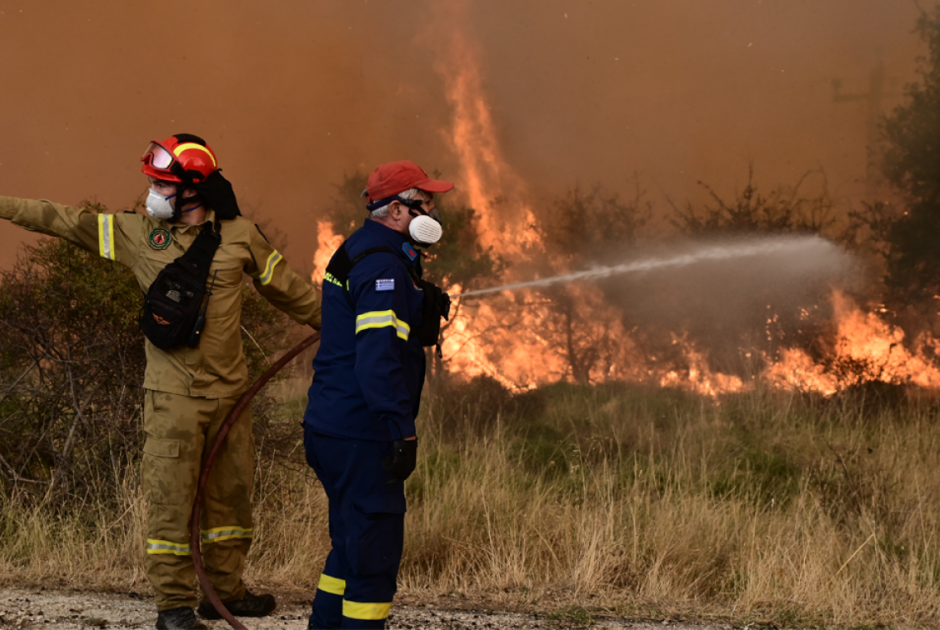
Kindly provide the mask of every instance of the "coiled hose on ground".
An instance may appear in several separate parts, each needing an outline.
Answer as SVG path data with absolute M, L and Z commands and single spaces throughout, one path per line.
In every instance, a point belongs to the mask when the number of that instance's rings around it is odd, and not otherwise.
M 213 462 L 234 422 L 256 394 L 273 376 L 298 355 L 319 340 L 321 333 L 315 332 L 286 353 L 265 372 L 242 396 L 223 422 L 202 467 L 198 483 L 191 516 L 190 541 L 196 573 L 206 597 L 213 605 L 220 615 L 236 630 L 248 630 L 225 607 L 215 592 L 205 572 L 202 560 L 201 543 L 200 520 L 205 487 Z

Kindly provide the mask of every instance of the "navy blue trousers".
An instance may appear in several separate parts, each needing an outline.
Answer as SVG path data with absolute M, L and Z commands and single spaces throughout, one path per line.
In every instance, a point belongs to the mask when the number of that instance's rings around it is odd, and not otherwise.
M 388 474 L 381 466 L 381 460 L 391 451 L 392 443 L 338 438 L 316 433 L 306 424 L 304 440 L 307 460 L 324 487 L 329 503 L 329 530 L 332 546 L 324 567 L 313 603 L 309 627 L 316 630 L 338 628 L 383 629 L 397 586 L 397 578 L 403 547 L 405 502 L 404 483 L 387 484 Z

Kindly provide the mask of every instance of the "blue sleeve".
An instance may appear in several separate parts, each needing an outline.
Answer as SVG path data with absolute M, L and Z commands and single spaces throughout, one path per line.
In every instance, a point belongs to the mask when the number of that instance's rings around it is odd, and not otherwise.
M 411 281 L 403 265 L 387 254 L 373 254 L 358 264 L 350 275 L 350 290 L 356 306 L 356 357 L 355 372 L 370 411 L 387 425 L 394 440 L 416 435 L 412 403 L 402 370 L 402 358 L 410 331 L 408 293 Z

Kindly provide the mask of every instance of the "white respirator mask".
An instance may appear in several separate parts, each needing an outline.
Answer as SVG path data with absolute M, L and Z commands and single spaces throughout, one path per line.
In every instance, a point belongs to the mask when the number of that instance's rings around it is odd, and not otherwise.
M 146 208 L 149 215 L 157 219 L 168 220 L 173 218 L 176 213 L 171 200 L 177 195 L 164 196 L 158 193 L 151 187 L 146 202 Z
M 420 214 L 417 216 L 413 217 L 409 225 L 409 233 L 416 245 L 423 246 L 427 246 L 435 244 L 441 239 L 443 232 L 441 224 L 431 216 L 424 214 Z

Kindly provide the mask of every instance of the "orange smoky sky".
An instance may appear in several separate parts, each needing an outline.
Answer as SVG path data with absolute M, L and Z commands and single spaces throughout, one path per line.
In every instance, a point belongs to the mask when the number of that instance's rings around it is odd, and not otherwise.
M 533 196 L 544 201 L 574 185 L 600 185 L 625 194 L 635 173 L 654 198 L 682 201 L 699 194 L 698 179 L 729 196 L 744 186 L 751 163 L 759 186 L 791 185 L 808 170 L 823 169 L 831 193 L 853 202 L 864 196 L 868 100 L 835 102 L 833 79 L 840 79 L 843 94 L 865 95 L 872 70 L 881 63 L 885 73 L 884 113 L 900 102 L 905 84 L 913 80 L 921 44 L 912 30 L 920 10 L 908 0 L 538 0 L 289 0 L 267 3 L 241 0 L 149 3 L 108 0 L 92 3 L 57 0 L 0 0 L 0 194 L 73 203 L 92 198 L 115 210 L 131 207 L 147 186 L 137 160 L 150 139 L 185 131 L 205 137 L 215 150 L 247 216 L 278 228 L 286 238 L 285 253 L 295 269 L 309 271 L 316 244 L 316 220 L 325 214 L 345 174 L 369 170 L 383 161 L 409 158 L 456 181 L 460 198 L 460 159 L 450 140 L 454 111 L 446 93 L 447 79 L 462 63 L 479 63 L 480 85 L 503 160 Z M 0 221 L 0 267 L 9 267 L 28 233 Z M 472 60 L 452 46 L 458 36 L 474 43 Z

